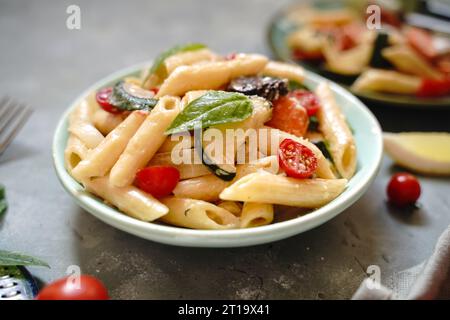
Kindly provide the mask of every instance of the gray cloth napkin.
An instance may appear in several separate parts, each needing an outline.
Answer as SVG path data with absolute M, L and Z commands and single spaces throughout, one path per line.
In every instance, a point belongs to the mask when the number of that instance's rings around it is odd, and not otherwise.
M 352 299 L 355 300 L 380 300 L 403 299 L 419 300 L 438 299 L 450 299 L 450 225 L 440 237 L 434 249 L 433 253 L 427 261 L 411 268 L 395 274 L 386 282 L 388 287 L 381 285 L 375 285 L 372 279 L 365 279 L 357 290 Z

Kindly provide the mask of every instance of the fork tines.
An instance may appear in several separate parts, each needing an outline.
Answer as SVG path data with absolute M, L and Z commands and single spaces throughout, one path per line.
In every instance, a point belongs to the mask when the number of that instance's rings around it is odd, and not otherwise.
M 18 103 L 13 100 L 9 97 L 3 97 L 0 101 L 0 155 L 3 153 L 14 138 L 23 126 L 31 114 L 32 113 L 32 109 L 26 105 Z

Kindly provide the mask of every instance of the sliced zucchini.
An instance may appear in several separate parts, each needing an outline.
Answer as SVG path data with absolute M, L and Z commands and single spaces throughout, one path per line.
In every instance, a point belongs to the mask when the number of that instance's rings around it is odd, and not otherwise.
M 113 91 L 111 98 L 111 104 L 118 108 L 118 109 L 131 111 L 136 110 L 143 110 L 150 111 L 157 104 L 158 100 L 154 98 L 154 94 L 152 91 L 146 90 L 135 84 L 121 80 L 114 86 Z
M 202 135 L 195 134 L 195 148 L 199 154 L 199 155 L 202 160 L 202 162 L 208 169 L 211 172 L 219 178 L 225 181 L 230 181 L 234 179 L 236 175 L 236 168 L 234 165 L 228 164 L 224 161 L 221 163 L 209 154 L 205 149 L 201 140 Z

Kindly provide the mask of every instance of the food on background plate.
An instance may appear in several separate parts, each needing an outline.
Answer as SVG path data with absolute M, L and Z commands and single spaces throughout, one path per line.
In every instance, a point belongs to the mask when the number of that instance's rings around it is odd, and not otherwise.
M 450 175 L 450 133 L 440 132 L 403 132 L 401 133 L 384 133 L 384 148 L 387 154 L 399 165 L 412 171 L 424 174 L 437 175 Z
M 227 229 L 255 227 L 272 223 L 277 212 L 275 205 L 294 206 L 312 211 L 323 206 L 342 194 L 356 170 L 356 149 L 353 135 L 327 81 L 323 81 L 313 91 L 303 85 L 304 71 L 301 67 L 272 61 L 262 55 L 241 53 L 223 56 L 199 44 L 188 44 L 170 49 L 163 53 L 139 76 L 127 77 L 89 94 L 74 108 L 69 119 L 69 136 L 65 152 L 65 166 L 70 175 L 85 187 L 86 191 L 96 195 L 129 216 L 148 222 L 160 222 L 181 227 L 197 229 Z
M 436 97 L 450 95 L 450 36 L 445 34 L 433 32 L 406 24 L 402 20 L 401 13 L 381 7 L 381 29 L 370 28 L 366 25 L 367 19 L 366 13 L 358 6 L 346 6 L 340 7 L 332 6 L 316 7 L 312 5 L 302 5 L 287 14 L 287 18 L 297 26 L 287 37 L 286 41 L 293 58 L 298 61 L 312 65 L 345 78 L 347 82 L 353 82 L 352 89 L 356 92 L 379 92 L 403 95 L 414 95 L 422 97 Z

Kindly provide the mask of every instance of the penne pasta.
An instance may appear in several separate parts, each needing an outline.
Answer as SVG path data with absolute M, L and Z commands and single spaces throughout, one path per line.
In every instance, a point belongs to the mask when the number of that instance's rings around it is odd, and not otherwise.
M 261 72 L 264 75 L 281 78 L 286 78 L 295 81 L 299 83 L 303 83 L 305 73 L 303 68 L 299 66 L 281 62 L 269 61 Z
M 208 49 L 204 49 L 189 51 L 181 52 L 168 57 L 164 61 L 159 69 L 156 74 L 152 74 L 147 80 L 144 84 L 144 88 L 148 89 L 160 85 L 164 80 L 168 76 L 179 66 L 185 66 L 192 65 L 203 62 L 220 60 L 219 56 L 218 56 Z M 146 78 L 146 74 L 144 78 Z
M 236 177 L 231 181 L 225 181 L 214 175 L 210 174 L 203 176 L 182 181 L 179 182 L 173 191 L 174 195 L 180 198 L 190 198 L 207 201 L 215 201 L 219 200 L 219 195 L 224 189 L 240 179 L 240 178 L 244 176 L 262 169 L 276 174 L 278 170 L 278 165 L 273 165 L 274 162 L 277 162 L 276 157 L 268 157 L 259 160 L 251 164 L 242 164 L 237 166 L 237 170 Z
M 231 201 L 221 201 L 216 205 L 219 207 L 224 209 L 228 211 L 237 217 L 241 216 L 242 206 L 239 202 Z
M 84 144 L 76 135 L 70 134 L 64 154 L 65 162 L 65 166 L 68 172 L 71 174 L 73 169 L 77 166 L 79 162 L 86 158 L 87 154 L 88 154 L 89 150 Z
M 168 197 L 160 200 L 169 208 L 169 213 L 161 217 L 161 221 L 177 226 L 196 229 L 208 229 L 215 230 L 237 228 L 239 225 L 239 220 L 235 215 L 224 209 L 208 202 L 192 199 L 187 199 L 172 197 Z
M 263 56 L 255 54 L 239 54 L 232 60 L 227 61 L 211 62 L 189 66 L 181 66 L 176 68 L 162 84 L 156 96 L 161 97 L 167 95 L 180 96 L 189 91 L 195 90 L 218 89 L 226 84 L 232 79 L 241 76 L 252 75 L 260 72 L 268 62 L 267 58 Z
M 318 112 L 317 116 L 319 123 L 319 129 L 323 134 L 325 139 L 329 145 L 329 150 L 333 159 L 333 162 L 337 170 L 342 177 L 348 179 L 353 176 L 356 169 L 356 148 L 353 136 L 347 124 L 345 117 L 336 102 L 333 94 L 327 82 L 323 82 L 316 88 L 316 93 L 321 102 L 321 107 Z
M 416 76 L 406 75 L 395 71 L 376 69 L 368 69 L 360 75 L 352 86 L 352 89 L 358 92 L 370 91 L 391 93 L 404 94 L 414 94 L 419 90 L 421 83 L 421 78 Z
M 103 110 L 103 109 L 99 109 L 94 113 L 92 121 L 95 126 L 102 134 L 106 136 L 107 135 L 113 130 L 124 120 L 124 116 L 121 114 L 114 114 Z
M 91 119 L 95 110 L 97 106 L 95 99 L 95 93 L 91 93 L 84 99 L 80 103 L 74 110 L 71 114 L 69 118 L 69 124 L 68 131 L 76 136 L 89 148 L 94 148 L 101 143 L 104 137 L 98 129 L 92 124 Z
M 240 228 L 248 228 L 266 225 L 271 223 L 274 218 L 274 212 L 273 205 L 271 204 L 245 202 L 243 206 L 240 218 Z
M 86 178 L 95 177 L 100 177 L 106 175 L 114 165 L 126 147 L 129 141 L 138 129 L 149 113 L 142 111 L 134 111 L 117 127 L 107 135 L 105 139 L 94 149 L 89 152 L 88 156 L 75 167 L 72 173 L 75 178 L 79 181 L 86 180 Z
M 83 183 L 88 191 L 95 194 L 125 213 L 130 216 L 143 221 L 153 221 L 167 214 L 169 210 L 165 205 L 161 203 L 150 195 L 133 186 L 121 187 L 116 187 L 111 184 L 108 175 L 104 177 L 96 178 L 84 180 Z
M 161 146 L 166 138 L 165 131 L 180 111 L 180 99 L 168 96 L 161 98 L 156 106 L 150 113 L 128 143 L 120 157 L 111 170 L 110 177 L 111 183 L 115 186 L 122 187 L 131 184 L 134 180 L 137 171 L 146 165 Z
M 411 48 L 407 46 L 403 45 L 397 45 L 399 46 L 394 46 L 383 49 L 382 52 L 383 57 L 393 64 L 399 71 L 425 78 L 438 79 L 443 78 L 443 75 L 439 72 L 426 60 L 418 54 Z
M 219 199 L 233 201 L 253 202 L 294 206 L 306 208 L 318 208 L 330 202 L 343 192 L 347 183 L 347 179 L 296 179 L 261 171 L 259 171 L 245 176 L 240 179 L 222 191 Z

